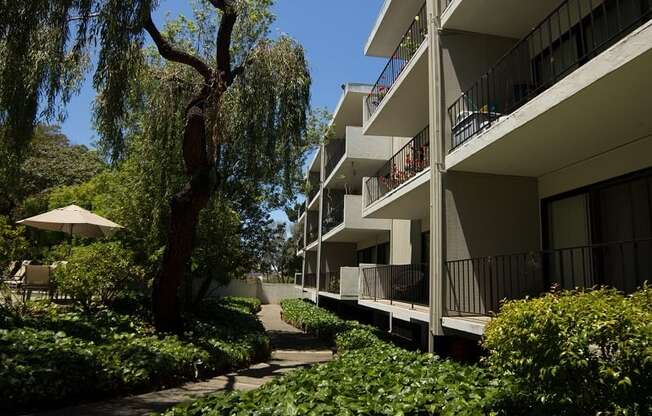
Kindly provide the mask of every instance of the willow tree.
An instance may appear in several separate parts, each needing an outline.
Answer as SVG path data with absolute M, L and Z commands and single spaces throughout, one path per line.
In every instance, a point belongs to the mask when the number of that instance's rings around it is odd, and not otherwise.
M 0 50 L 4 58 L 0 62 L 0 121 L 3 144 L 15 160 L 20 160 L 36 122 L 65 114 L 65 107 L 87 71 L 93 71 L 93 83 L 98 95 L 94 111 L 101 147 L 115 163 L 119 161 L 128 143 L 125 138 L 133 127 L 130 113 L 138 87 L 139 72 L 144 68 L 146 45 L 154 45 L 158 56 L 177 70 L 165 73 L 187 97 L 183 106 L 183 122 L 178 126 L 187 183 L 171 198 L 166 249 L 154 284 L 153 309 L 157 329 L 174 332 L 180 328 L 179 288 L 192 251 L 199 214 L 214 193 L 233 185 L 235 176 L 240 182 L 261 181 L 276 194 L 289 194 L 299 175 L 309 103 L 310 78 L 302 47 L 286 37 L 270 40 L 269 27 L 273 20 L 270 10 L 272 0 L 204 0 L 196 5 L 200 8 L 210 7 L 213 13 L 204 13 L 194 24 L 203 28 L 204 37 L 194 44 L 175 38 L 174 30 L 161 31 L 152 18 L 152 12 L 158 2 L 151 0 L 32 0 L 28 1 L 0 0 Z M 154 106 L 151 111 L 165 115 L 165 106 Z M 179 108 L 178 103 L 168 103 L 171 108 Z

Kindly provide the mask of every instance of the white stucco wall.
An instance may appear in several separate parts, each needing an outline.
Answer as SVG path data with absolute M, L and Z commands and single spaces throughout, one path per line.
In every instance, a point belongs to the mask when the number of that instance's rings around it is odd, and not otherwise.
M 260 299 L 263 304 L 279 304 L 281 300 L 287 299 L 300 298 L 302 297 L 301 289 L 292 284 L 267 284 L 263 283 L 259 280 L 232 280 L 228 285 L 217 288 L 212 291 L 212 295 L 219 297 L 232 296 L 254 297 Z

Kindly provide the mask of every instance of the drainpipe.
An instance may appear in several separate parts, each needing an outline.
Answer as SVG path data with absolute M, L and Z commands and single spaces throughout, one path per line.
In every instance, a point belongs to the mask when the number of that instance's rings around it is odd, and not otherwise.
M 439 40 L 440 30 L 441 0 L 428 0 L 429 52 L 429 95 L 430 144 L 431 175 L 430 186 L 430 228 L 431 232 L 430 257 L 430 300 L 429 351 L 434 351 L 436 347 L 435 342 L 436 338 L 443 335 L 443 329 L 441 325 L 444 299 L 443 295 L 444 263 L 444 211 L 443 195 L 444 153 L 443 117 L 444 95 L 442 89 L 442 77 L 441 46 Z
M 324 190 L 324 183 L 325 155 L 326 149 L 323 143 L 320 148 L 320 169 L 319 192 L 319 206 L 318 229 L 317 263 L 316 272 L 317 270 L 316 279 L 316 285 L 315 289 L 316 297 L 315 302 L 318 307 L 319 305 L 319 293 L 322 264 L 321 260 L 322 246 L 322 238 L 323 208 L 324 202 L 323 198 Z

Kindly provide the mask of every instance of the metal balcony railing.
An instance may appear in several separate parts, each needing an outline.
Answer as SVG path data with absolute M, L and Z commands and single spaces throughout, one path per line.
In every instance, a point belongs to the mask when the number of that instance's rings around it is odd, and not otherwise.
M 510 114 L 586 63 L 652 17 L 652 0 L 566 0 L 525 37 L 520 41 L 462 95 L 448 110 L 452 128 L 451 151 L 489 127 L 502 116 Z
M 335 294 L 340 294 L 340 271 L 335 272 L 327 272 L 321 273 L 320 277 L 319 290 Z
M 326 147 L 326 151 L 325 178 L 328 178 L 331 174 L 336 166 L 345 154 L 346 147 L 345 140 L 340 139 L 330 141 Z
M 325 202 L 324 213 L 324 217 L 322 225 L 322 234 L 325 235 L 326 234 L 344 222 L 344 194 L 339 196 L 335 196 L 332 201 Z
M 315 289 L 316 287 L 317 277 L 316 273 L 308 273 L 304 275 L 304 286 L 302 287 Z
M 308 246 L 318 240 L 319 234 L 318 226 L 316 225 L 310 225 L 308 229 L 306 234 L 307 236 L 306 242 L 306 246 Z
M 426 127 L 399 151 L 379 170 L 375 176 L 367 179 L 365 183 L 365 189 L 367 193 L 366 202 L 367 206 L 378 200 L 390 192 L 398 188 L 410 179 L 430 166 L 429 128 Z
M 500 303 L 505 299 L 520 299 L 529 296 L 536 296 L 556 285 L 563 289 L 586 288 L 602 285 L 613 287 L 626 293 L 631 293 L 652 277 L 652 239 L 641 239 L 630 241 L 609 243 L 527 253 L 484 257 L 446 262 L 447 275 L 444 280 L 445 306 L 449 315 L 489 315 L 499 311 Z
M 376 111 L 387 94 L 426 38 L 428 33 L 426 4 L 424 3 L 422 7 L 414 18 L 410 26 L 378 79 L 371 92 L 366 99 L 367 108 L 370 116 Z
M 409 304 L 412 308 L 416 305 L 425 306 L 429 306 L 429 268 L 428 264 L 411 264 L 409 265 L 390 265 L 365 268 L 362 271 L 361 293 L 360 297 L 363 299 L 371 299 L 375 301 L 385 301 L 391 304 L 398 303 Z

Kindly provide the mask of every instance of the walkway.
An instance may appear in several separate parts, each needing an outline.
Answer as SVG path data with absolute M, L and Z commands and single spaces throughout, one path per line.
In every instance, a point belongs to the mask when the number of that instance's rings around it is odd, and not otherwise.
M 282 321 L 280 317 L 280 307 L 276 305 L 263 305 L 259 316 L 272 341 L 273 351 L 271 361 L 254 365 L 248 368 L 201 382 L 189 383 L 181 387 L 97 403 L 87 404 L 55 411 L 39 413 L 38 416 L 139 416 L 162 411 L 181 402 L 220 391 L 254 389 L 271 380 L 276 376 L 291 370 L 330 360 L 333 353 L 315 338 L 307 335 Z

